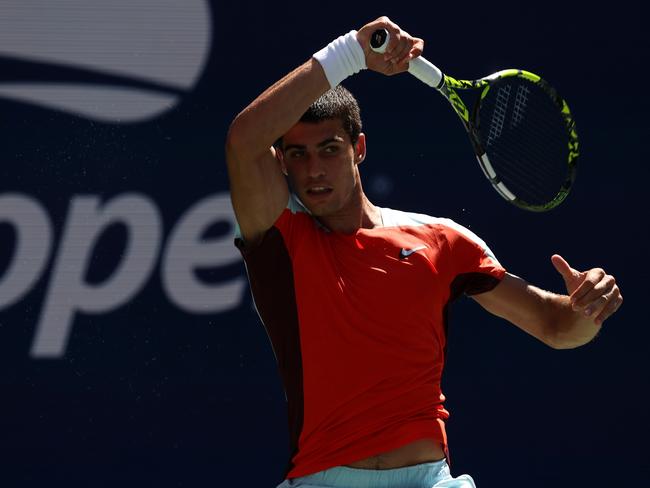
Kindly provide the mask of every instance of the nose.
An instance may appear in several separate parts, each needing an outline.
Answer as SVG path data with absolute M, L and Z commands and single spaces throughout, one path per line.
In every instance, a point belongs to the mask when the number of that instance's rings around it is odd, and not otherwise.
M 322 159 L 317 156 L 314 156 L 309 158 L 307 165 L 308 176 L 312 179 L 318 179 L 324 177 L 326 173 L 325 168 L 325 163 Z

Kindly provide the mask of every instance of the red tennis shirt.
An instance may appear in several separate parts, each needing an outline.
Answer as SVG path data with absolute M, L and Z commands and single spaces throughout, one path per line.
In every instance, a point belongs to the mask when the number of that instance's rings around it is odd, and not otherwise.
M 444 423 L 448 416 L 440 386 L 445 357 L 448 305 L 462 293 L 473 294 L 489 291 L 503 278 L 505 271 L 483 241 L 467 229 L 451 220 L 381 208 L 384 227 L 360 230 L 350 235 L 327 231 L 293 198 L 259 245 L 249 249 L 239 237 L 235 241 L 244 258 L 256 307 L 270 338 L 287 397 L 291 455 L 286 477 L 293 478 L 363 459 L 424 438 L 435 439 L 447 446 Z

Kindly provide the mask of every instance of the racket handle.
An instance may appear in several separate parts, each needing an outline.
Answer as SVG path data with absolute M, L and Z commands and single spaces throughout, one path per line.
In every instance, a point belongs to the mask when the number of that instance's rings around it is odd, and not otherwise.
M 444 75 L 436 66 L 421 56 L 410 60 L 409 65 L 408 72 L 424 83 L 439 90 L 444 84 Z M 389 32 L 385 29 L 378 29 L 371 34 L 370 45 L 371 49 L 376 52 L 380 53 L 384 53 L 389 41 Z

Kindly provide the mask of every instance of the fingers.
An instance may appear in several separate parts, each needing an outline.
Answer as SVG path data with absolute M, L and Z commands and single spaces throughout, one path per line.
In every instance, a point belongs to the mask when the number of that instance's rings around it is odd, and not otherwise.
M 366 65 L 371 69 L 389 75 L 405 71 L 408 69 L 408 64 L 410 60 L 422 54 L 424 47 L 424 40 L 416 38 L 404 31 L 387 17 L 383 16 L 374 21 L 367 24 L 358 31 L 357 37 L 363 48 L 366 55 Z M 369 48 L 370 37 L 376 29 L 386 29 L 389 34 L 389 40 L 384 53 L 376 53 Z
M 617 286 L 614 290 L 607 294 L 599 297 L 592 302 L 585 308 L 583 313 L 587 317 L 593 317 L 596 324 L 600 325 L 620 307 L 623 301 L 623 299 Z
M 597 298 L 609 292 L 615 283 L 614 278 L 610 275 L 606 275 L 604 271 L 600 268 L 595 268 L 586 272 L 584 280 L 570 295 L 572 305 L 574 310 L 583 310 L 590 303 Z
M 584 282 L 574 293 L 571 297 L 572 306 L 574 310 L 582 312 L 584 316 L 593 318 L 595 323 L 600 325 L 621 306 L 623 299 L 618 286 L 613 276 L 606 274 L 600 267 L 587 272 L 587 276 Z
M 582 284 L 586 274 L 578 271 L 570 266 L 566 260 L 561 256 L 555 253 L 551 258 L 552 263 L 555 268 L 561 275 L 565 283 L 566 288 L 569 295 L 572 295 L 581 284 Z
M 557 271 L 566 279 L 569 278 L 573 278 L 575 273 L 579 273 L 573 269 L 563 257 L 555 253 L 551 258 L 552 263 Z
M 422 53 L 424 41 L 422 39 L 414 38 L 407 33 L 401 30 L 392 37 L 391 38 L 385 54 L 384 52 L 384 60 L 393 64 L 394 65 L 400 65 L 408 62 L 413 57 L 419 56 Z
M 570 297 L 571 308 L 576 312 L 580 312 L 584 317 L 593 319 L 594 323 L 600 325 L 621 307 L 623 300 L 622 295 L 614 277 L 608 274 L 601 268 L 594 268 L 584 272 L 574 270 L 562 256 L 556 254 L 551 257 L 553 265 L 565 280 Z
M 384 55 L 384 60 L 393 64 L 396 64 L 404 58 L 410 52 L 410 44 L 407 37 L 400 31 L 391 36 L 389 44 Z
M 600 325 L 615 312 L 619 309 L 623 302 L 623 298 L 617 288 L 618 293 L 614 293 L 613 295 L 594 320 L 596 324 Z
M 413 59 L 421 55 L 423 51 L 424 45 L 424 41 L 421 39 L 408 36 L 410 37 L 409 42 L 405 51 L 404 55 L 399 57 L 395 63 L 395 65 L 404 71 L 408 70 L 409 66 L 409 62 Z
M 423 52 L 424 48 L 424 39 L 413 37 L 414 42 L 409 55 L 410 59 L 412 59 L 421 56 Z

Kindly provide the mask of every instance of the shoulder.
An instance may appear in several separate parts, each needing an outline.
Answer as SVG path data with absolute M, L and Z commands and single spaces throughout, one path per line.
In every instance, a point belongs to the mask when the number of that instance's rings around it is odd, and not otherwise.
M 252 243 L 244 241 L 239 224 L 235 224 L 235 244 L 242 250 L 250 252 L 261 245 L 266 245 L 269 241 L 269 235 L 278 235 L 289 247 L 293 248 L 292 244 L 295 239 L 308 233 L 315 233 L 320 224 L 311 214 L 307 208 L 302 203 L 296 195 L 290 193 L 286 206 L 272 225 L 266 230 L 262 234 L 258 242 Z
M 424 214 L 404 211 L 387 208 L 381 208 L 382 216 L 385 227 L 422 226 L 426 226 L 435 227 L 439 232 L 453 234 L 457 234 L 467 239 L 469 239 L 481 245 L 485 245 L 484 241 L 466 227 L 449 218 L 441 217 L 436 217 Z
M 468 228 L 449 218 L 437 217 L 419 213 L 408 212 L 387 208 L 381 208 L 382 215 L 385 227 L 399 227 L 424 228 L 431 233 L 447 242 L 451 250 L 456 251 L 461 251 L 467 249 L 472 249 L 479 253 L 487 255 L 496 261 L 496 258 L 484 240 Z

